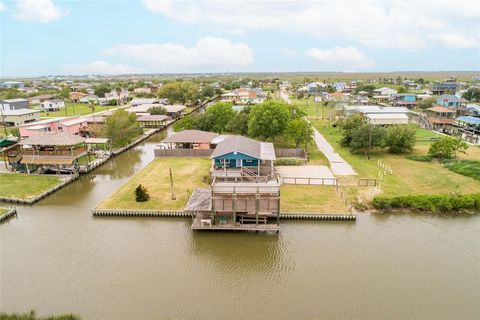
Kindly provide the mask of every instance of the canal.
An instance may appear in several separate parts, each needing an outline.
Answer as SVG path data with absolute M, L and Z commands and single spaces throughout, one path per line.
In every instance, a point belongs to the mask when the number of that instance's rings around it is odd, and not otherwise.
M 190 229 L 190 220 L 172 219 L 93 218 L 90 209 L 153 159 L 153 147 L 163 138 L 159 133 L 33 206 L 18 207 L 18 216 L 0 226 L 0 310 L 4 312 L 21 312 L 33 309 L 39 314 L 72 312 L 86 319 L 123 319 L 184 318 L 207 319 L 229 318 L 246 319 L 339 318 L 478 318 L 480 309 L 480 216 L 454 218 L 433 216 L 395 215 L 385 216 L 362 214 L 355 223 L 335 222 L 284 222 L 279 236 L 236 233 L 193 233 Z

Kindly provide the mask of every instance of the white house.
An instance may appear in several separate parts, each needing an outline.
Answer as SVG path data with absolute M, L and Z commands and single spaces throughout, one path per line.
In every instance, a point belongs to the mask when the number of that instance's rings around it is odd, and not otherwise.
M 392 96 L 393 94 L 397 94 L 397 90 L 390 88 L 386 87 L 382 87 L 382 88 L 375 89 L 372 91 L 374 91 L 376 95 L 385 96 Z
M 46 100 L 41 103 L 41 108 L 46 111 L 58 111 L 61 109 L 65 108 L 65 106 L 64 101 L 60 100 Z

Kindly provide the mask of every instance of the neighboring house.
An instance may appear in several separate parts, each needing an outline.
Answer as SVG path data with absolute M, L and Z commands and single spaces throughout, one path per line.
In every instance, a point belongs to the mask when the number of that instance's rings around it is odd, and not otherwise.
M 370 106 L 350 106 L 346 107 L 347 114 L 354 114 L 359 113 L 369 122 L 373 124 L 380 125 L 408 124 L 409 119 L 408 115 L 410 111 L 404 107 L 383 107 L 372 105 Z
M 88 95 L 83 95 L 82 97 L 77 100 L 77 102 L 82 103 L 90 103 L 92 101 L 99 103 L 99 99 L 98 96 L 94 95 L 90 95 L 86 94 Z
M 83 129 L 88 126 L 88 118 L 80 117 L 60 117 L 58 118 L 46 119 L 25 124 L 19 126 L 20 136 L 23 138 L 37 135 L 46 132 L 63 132 L 68 133 L 74 135 L 79 135 Z
M 4 122 L 8 126 L 18 126 L 23 124 L 32 122 L 36 121 L 40 119 L 40 110 L 26 109 L 16 109 L 12 110 L 1 111 L 2 116 L 0 116 L 0 123 Z
M 133 107 L 141 105 L 150 104 L 148 105 L 155 104 L 159 105 L 159 100 L 155 98 L 135 98 L 130 101 L 130 105 Z
M 105 94 L 105 98 L 109 101 L 111 100 L 115 100 L 123 102 L 127 100 L 129 95 L 129 94 L 128 90 L 122 89 L 119 94 L 115 89 L 112 89 L 111 91 Z
M 34 136 L 29 137 L 19 142 L 22 147 L 22 155 L 20 163 L 26 166 L 27 173 L 30 173 L 32 168 L 40 167 L 42 172 L 48 170 L 59 173 L 64 172 L 72 172 L 76 171 L 76 164 L 79 158 L 87 154 L 87 150 L 84 138 L 63 132 L 45 132 Z
M 457 83 L 453 82 L 448 82 L 444 83 L 438 83 L 433 85 L 431 90 L 434 95 L 441 95 L 449 93 L 451 94 L 455 93 L 458 87 Z
M 24 83 L 19 81 L 3 81 L 5 82 L 0 82 L 0 88 L 24 88 Z
M 298 91 L 302 91 L 310 95 L 318 95 L 325 91 L 328 86 L 328 85 L 322 82 L 311 82 L 313 83 L 309 83 L 299 89 Z
M 85 97 L 90 95 L 91 94 L 80 92 L 70 92 L 69 95 L 69 99 L 73 102 L 80 102 L 81 99 Z
M 266 95 L 264 91 L 260 88 L 241 88 L 234 91 L 238 94 L 238 99 L 237 103 L 244 104 L 256 104 L 264 102 L 266 98 Z
M 393 95 L 393 106 L 406 107 L 410 109 L 411 109 L 415 107 L 417 103 L 416 94 L 404 93 L 400 94 L 397 94 Z
M 143 128 L 161 128 L 165 126 L 169 117 L 165 115 L 154 115 L 146 114 L 148 115 L 143 115 L 137 118 L 138 121 Z
M 133 92 L 139 94 L 137 93 L 142 93 L 147 94 L 152 93 L 152 89 L 149 87 L 142 87 L 140 88 L 135 88 L 133 91 Z
M 480 118 L 480 106 L 475 104 L 468 104 L 467 103 L 466 110 L 469 114 L 471 116 L 475 117 Z
M 19 89 L 19 90 L 27 94 L 33 94 L 38 92 L 38 89 L 33 87 L 26 87 Z
M 52 95 L 39 95 L 37 96 L 31 97 L 28 99 L 31 105 L 32 104 L 39 104 L 43 102 L 48 100 L 52 100 L 54 96 Z
M 10 99 L 0 100 L 0 107 L 3 111 L 12 110 L 26 109 L 29 108 L 29 101 L 26 99 L 19 98 L 17 99 Z
M 437 99 L 437 105 L 439 105 L 450 109 L 456 111 L 458 115 L 465 114 L 466 112 L 466 107 L 468 102 L 466 99 L 460 98 L 454 95 L 449 95 L 445 94 L 440 96 Z
M 186 109 L 186 106 L 182 105 L 163 105 L 162 107 L 166 109 L 167 110 L 167 114 L 166 115 L 173 119 L 176 119 L 182 116 Z
M 48 100 L 41 103 L 41 108 L 46 111 L 52 112 L 53 111 L 58 111 L 61 109 L 65 108 L 65 104 L 63 100 Z
M 173 134 L 161 141 L 160 147 L 166 149 L 212 149 L 217 145 L 212 142 L 216 138 L 220 135 L 216 133 L 197 130 L 184 130 Z
M 432 125 L 434 129 L 439 130 L 444 130 L 449 128 L 453 124 L 456 117 L 456 111 L 442 106 L 434 106 L 427 109 L 427 116 Z
M 375 89 L 372 91 L 376 94 L 374 95 L 386 96 L 390 97 L 396 94 L 397 94 L 397 90 L 387 87 L 383 87 L 381 88 Z
M 274 170 L 275 151 L 272 143 L 262 142 L 240 136 L 230 136 L 217 145 L 211 156 L 213 167 L 211 171 L 212 182 L 211 189 L 195 189 L 184 209 L 194 215 L 194 220 L 192 226 L 192 230 L 244 230 L 279 231 L 280 185 Z

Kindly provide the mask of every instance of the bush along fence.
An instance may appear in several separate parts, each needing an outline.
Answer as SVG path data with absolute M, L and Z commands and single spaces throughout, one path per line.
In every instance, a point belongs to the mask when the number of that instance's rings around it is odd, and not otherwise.
M 385 211 L 396 209 L 406 209 L 430 212 L 449 212 L 472 211 L 477 213 L 480 212 L 480 193 L 475 194 L 455 195 L 418 195 L 396 196 L 391 197 L 383 196 L 378 196 L 374 197 L 373 202 L 374 207 L 380 210 Z
M 65 180 L 59 184 L 44 192 L 34 197 L 26 199 L 20 198 L 4 197 L 0 197 L 0 202 L 5 202 L 23 204 L 30 205 L 35 203 L 55 192 L 77 179 L 78 179 L 79 175 L 75 174 L 70 176 Z
M 92 209 L 91 212 L 94 217 L 132 217 L 137 218 L 141 217 L 154 218 L 162 217 L 183 218 L 192 218 L 192 213 L 183 211 L 145 210 L 99 209 Z M 356 214 L 336 214 L 312 213 L 290 212 L 284 212 L 280 214 L 280 219 L 285 220 L 320 220 L 343 221 L 356 221 Z
M 17 215 L 17 213 L 16 209 L 11 209 L 4 214 L 0 215 L 0 223 L 1 223 L 7 220 L 16 215 Z

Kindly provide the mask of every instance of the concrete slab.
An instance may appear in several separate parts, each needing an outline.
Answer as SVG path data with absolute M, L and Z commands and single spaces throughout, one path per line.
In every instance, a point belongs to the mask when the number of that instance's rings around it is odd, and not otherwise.
M 284 184 L 321 185 L 333 185 L 334 183 L 333 179 L 335 178 L 331 170 L 326 166 L 306 165 L 308 166 L 279 166 L 275 167 L 280 179 Z

